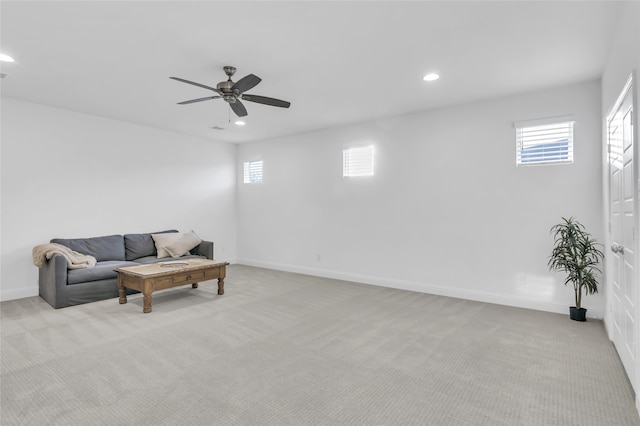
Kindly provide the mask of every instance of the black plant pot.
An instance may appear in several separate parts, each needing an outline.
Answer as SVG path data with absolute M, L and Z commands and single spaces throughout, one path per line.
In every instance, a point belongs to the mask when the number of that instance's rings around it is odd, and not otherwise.
M 586 321 L 586 315 L 587 309 L 583 308 L 578 309 L 575 307 L 570 307 L 570 318 L 573 320 L 578 321 L 582 321 L 582 322 Z

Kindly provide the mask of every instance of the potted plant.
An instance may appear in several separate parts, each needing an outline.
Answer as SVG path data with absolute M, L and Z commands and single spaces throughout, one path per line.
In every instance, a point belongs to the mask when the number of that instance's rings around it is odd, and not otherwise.
M 568 219 L 562 217 L 563 222 L 552 227 L 551 232 L 554 238 L 554 247 L 548 262 L 549 270 L 554 271 L 565 272 L 567 276 L 564 282 L 566 286 L 569 282 L 573 285 L 575 296 L 575 306 L 570 308 L 570 319 L 578 321 L 586 321 L 586 310 L 581 305 L 582 293 L 589 294 L 597 293 L 598 289 L 597 275 L 602 273 L 597 266 L 603 257 L 603 252 L 599 249 L 599 245 L 586 230 L 584 226 L 572 217 Z

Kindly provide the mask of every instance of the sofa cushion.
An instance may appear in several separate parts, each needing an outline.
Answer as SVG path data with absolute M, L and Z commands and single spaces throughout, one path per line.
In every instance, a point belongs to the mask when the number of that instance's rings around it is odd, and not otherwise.
M 157 256 L 157 250 L 153 238 L 151 237 L 151 233 L 145 233 L 143 234 L 124 234 L 124 240 L 126 260 L 134 260 L 142 257 L 151 256 Z M 176 230 L 168 230 L 164 231 L 156 232 L 152 234 L 176 233 L 179 232 Z
M 69 270 L 67 276 L 67 284 L 73 284 L 117 278 L 117 274 L 114 269 L 127 266 L 137 266 L 139 263 L 128 261 L 100 261 L 92 268 Z
M 125 252 L 124 239 L 122 235 L 105 236 L 88 238 L 66 239 L 53 239 L 49 242 L 63 245 L 75 251 L 95 257 L 98 262 L 109 260 L 125 260 Z

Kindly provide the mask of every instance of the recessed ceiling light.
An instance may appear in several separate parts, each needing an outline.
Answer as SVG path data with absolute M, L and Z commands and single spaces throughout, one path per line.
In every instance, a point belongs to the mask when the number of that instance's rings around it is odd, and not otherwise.
M 244 121 L 238 120 L 234 122 L 236 123 L 235 124 L 238 126 L 244 126 L 246 123 Z
M 0 61 L 5 62 L 14 62 L 14 59 L 11 57 L 5 54 L 0 53 Z
M 438 74 L 434 73 L 428 73 L 430 74 L 426 74 L 423 78 L 424 81 L 434 81 L 439 79 L 440 77 Z

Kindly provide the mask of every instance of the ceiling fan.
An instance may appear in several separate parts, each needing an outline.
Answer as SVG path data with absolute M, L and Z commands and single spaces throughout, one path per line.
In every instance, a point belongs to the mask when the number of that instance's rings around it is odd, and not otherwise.
M 260 78 L 252 74 L 247 75 L 234 83 L 231 78 L 236 73 L 236 68 L 231 66 L 224 66 L 224 70 L 229 80 L 218 83 L 216 88 L 176 77 L 169 77 L 169 78 L 186 83 L 214 91 L 217 95 L 194 99 L 177 103 L 181 105 L 221 98 L 229 104 L 231 108 L 237 116 L 243 117 L 248 114 L 246 109 L 241 100 L 285 108 L 289 108 L 290 102 L 264 96 L 245 94 L 245 92 L 251 89 L 261 82 Z

